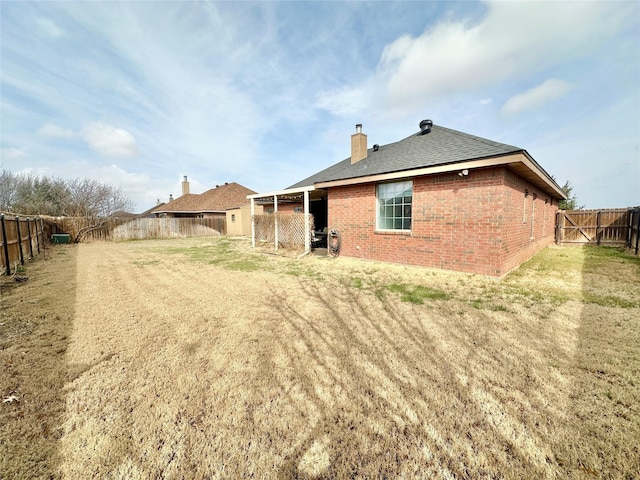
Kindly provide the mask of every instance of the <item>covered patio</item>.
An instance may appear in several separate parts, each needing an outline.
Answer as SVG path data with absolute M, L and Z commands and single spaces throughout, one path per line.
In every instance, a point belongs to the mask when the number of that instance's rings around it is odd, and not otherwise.
M 326 191 L 312 186 L 296 188 L 250 195 L 246 196 L 250 201 L 252 246 L 256 247 L 256 205 L 262 205 L 266 214 L 274 214 L 274 230 L 273 235 L 274 249 L 278 250 L 282 237 L 278 223 L 278 212 L 304 215 L 304 254 L 310 253 L 313 246 L 314 232 L 311 223 L 310 215 L 314 216 L 316 229 L 322 229 L 327 226 Z

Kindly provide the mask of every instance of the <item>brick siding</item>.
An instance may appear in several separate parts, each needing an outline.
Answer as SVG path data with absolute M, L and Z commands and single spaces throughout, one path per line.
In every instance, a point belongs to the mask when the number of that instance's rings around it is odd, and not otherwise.
M 504 167 L 470 170 L 468 177 L 461 177 L 454 173 L 413 178 L 412 232 L 376 232 L 376 183 L 329 188 L 328 199 L 329 228 L 339 229 L 341 236 L 341 254 L 346 256 L 409 264 L 495 276 L 502 276 L 554 240 L 555 214 L 558 202 Z M 535 205 L 532 230 L 531 205 Z

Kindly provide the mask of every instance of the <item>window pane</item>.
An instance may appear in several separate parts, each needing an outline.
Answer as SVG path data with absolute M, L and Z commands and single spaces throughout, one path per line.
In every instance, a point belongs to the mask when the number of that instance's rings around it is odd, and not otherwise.
M 405 181 L 403 182 L 387 183 L 377 185 L 377 200 L 379 207 L 377 210 L 377 219 L 376 224 L 378 229 L 410 230 L 411 225 L 412 185 L 412 181 Z

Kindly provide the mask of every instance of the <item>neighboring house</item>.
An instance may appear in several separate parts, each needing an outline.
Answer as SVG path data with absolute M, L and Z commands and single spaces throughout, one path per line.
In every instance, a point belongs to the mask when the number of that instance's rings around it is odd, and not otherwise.
M 255 194 L 255 192 L 235 182 L 219 185 L 201 194 L 190 194 L 186 176 L 182 184 L 183 195 L 153 209 L 152 212 L 155 216 L 172 217 L 211 218 L 226 218 L 226 211 L 231 208 L 235 208 L 247 204 L 247 195 Z
M 428 119 L 420 122 L 420 131 L 394 143 L 369 147 L 359 124 L 351 138 L 351 156 L 279 192 L 251 196 L 252 201 L 286 195 L 290 198 L 298 192 L 309 206 L 315 199 L 326 197 L 327 221 L 329 229 L 339 230 L 341 241 L 340 255 L 497 276 L 502 276 L 552 242 L 558 201 L 566 198 L 560 187 L 529 154 L 526 150 L 432 124 Z
M 156 218 L 156 215 L 152 212 L 156 209 L 161 206 L 165 205 L 165 203 L 160 201 L 158 198 L 156 205 L 137 215 L 135 216 L 138 218 Z
M 226 211 L 226 233 L 230 236 L 251 236 L 252 232 L 251 227 L 251 208 L 245 197 L 244 202 L 246 204 L 240 207 L 231 208 Z M 258 205 L 255 208 L 255 214 L 259 215 L 263 214 L 263 207 Z

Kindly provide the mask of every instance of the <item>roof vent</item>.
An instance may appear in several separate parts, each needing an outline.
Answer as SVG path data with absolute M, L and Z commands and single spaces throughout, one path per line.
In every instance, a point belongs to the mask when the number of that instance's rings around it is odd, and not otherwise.
M 426 119 L 427 120 L 422 120 L 419 124 L 419 126 L 421 130 L 421 134 L 423 135 L 430 132 L 433 124 L 432 120 Z
M 379 144 L 374 144 L 373 147 L 373 151 L 376 152 L 379 150 Z

